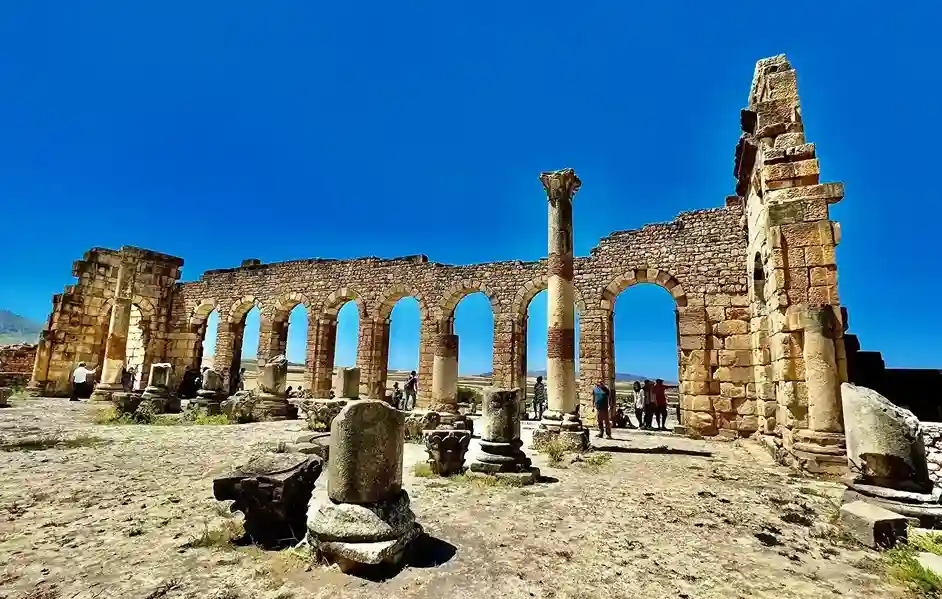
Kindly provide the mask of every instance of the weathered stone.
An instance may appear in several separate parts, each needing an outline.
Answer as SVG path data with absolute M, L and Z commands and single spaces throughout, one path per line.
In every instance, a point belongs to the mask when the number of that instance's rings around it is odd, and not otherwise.
M 326 462 L 329 460 L 329 453 L 330 433 L 319 433 L 310 433 L 299 436 L 296 441 L 296 445 L 302 453 L 310 453 L 318 455 Z
M 0 407 L 10 407 L 9 400 L 13 393 L 13 389 L 8 387 L 0 387 Z
M 925 492 L 931 489 L 919 420 L 909 411 L 895 405 L 877 392 L 867 388 L 844 383 L 841 387 L 847 454 L 852 470 L 860 475 L 862 482 L 896 489 Z
M 468 469 L 473 473 L 502 477 L 505 474 L 523 484 L 532 484 L 539 476 L 539 469 L 531 467 L 531 461 L 521 449 L 518 389 L 502 389 L 488 388 L 484 390 L 483 415 L 484 426 L 482 433 L 481 452 Z M 581 436 L 586 430 L 575 432 Z M 571 431 L 562 431 L 555 434 L 559 435 Z
M 124 392 L 116 392 L 111 395 L 111 400 L 116 409 L 119 414 L 132 414 L 136 411 L 142 400 L 142 396 L 139 394 L 135 394 Z
M 257 393 L 253 390 L 247 391 L 240 391 L 221 403 L 219 407 L 220 411 L 228 417 L 230 423 L 246 423 L 255 421 L 255 410 L 258 399 Z
M 308 429 L 316 431 L 329 431 L 333 420 L 340 412 L 344 406 L 348 403 L 347 399 L 315 399 L 311 400 L 302 400 L 299 405 L 306 418 Z
M 425 430 L 437 429 L 441 423 L 441 417 L 439 413 L 431 411 L 429 412 L 414 412 L 406 414 L 404 424 L 404 434 L 406 440 L 417 440 L 422 438 Z
M 401 491 L 387 501 L 366 505 L 333 502 L 325 492 L 318 492 L 308 505 L 308 531 L 320 541 L 341 541 L 355 543 L 362 543 L 394 540 L 408 534 L 415 525 L 415 517 L 410 507 L 410 500 L 406 491 Z
M 398 493 L 402 484 L 404 428 L 404 415 L 381 400 L 357 400 L 348 403 L 333 421 L 331 427 L 331 458 L 328 465 L 328 490 L 331 498 L 334 502 L 364 504 L 381 502 Z
M 260 369 L 257 382 L 260 393 L 282 397 L 286 396 L 286 389 L 288 361 L 284 355 L 278 355 L 267 361 Z
M 854 501 L 840 507 L 839 518 L 840 525 L 856 540 L 862 544 L 872 548 L 887 548 L 895 546 L 897 542 L 907 538 L 908 519 L 904 516 L 862 501 Z
M 446 429 L 444 430 L 428 430 L 424 431 L 425 446 L 429 456 L 428 463 L 433 473 L 442 476 L 449 476 L 460 473 L 463 469 L 467 450 L 472 436 L 470 431 L 457 429 Z
M 359 397 L 360 375 L 360 368 L 338 367 L 333 378 L 333 389 L 336 398 L 355 399 Z
M 303 538 L 306 530 L 307 509 L 315 483 L 322 470 L 321 458 L 297 453 L 268 453 L 255 456 L 247 463 L 239 467 L 231 474 L 215 479 L 213 484 L 214 496 L 220 500 L 234 500 L 233 508 L 245 513 L 245 530 L 253 542 L 266 547 L 292 545 Z

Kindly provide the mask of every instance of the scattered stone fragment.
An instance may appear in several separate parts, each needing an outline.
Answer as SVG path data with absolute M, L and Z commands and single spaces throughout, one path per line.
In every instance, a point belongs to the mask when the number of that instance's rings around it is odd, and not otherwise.
M 907 538 L 908 519 L 901 515 L 863 501 L 857 501 L 843 505 L 840 509 L 839 521 L 841 526 L 856 540 L 862 544 L 872 548 L 889 548 L 895 546 L 897 542 Z

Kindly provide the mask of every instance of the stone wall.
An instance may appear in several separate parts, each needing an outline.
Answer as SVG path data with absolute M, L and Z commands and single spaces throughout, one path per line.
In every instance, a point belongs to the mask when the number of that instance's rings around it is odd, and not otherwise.
M 37 344 L 15 344 L 13 345 L 0 346 L 0 387 L 7 386 L 25 386 L 31 375 L 36 356 Z
M 922 434 L 925 447 L 930 479 L 936 487 L 942 486 L 942 422 L 921 422 Z
M 588 407 L 590 389 L 596 381 L 615 382 L 613 315 L 619 293 L 638 283 L 661 285 L 675 300 L 676 310 L 681 422 L 692 434 L 742 436 L 762 430 L 791 452 L 797 434 L 830 444 L 840 432 L 840 407 L 835 395 L 840 380 L 847 380 L 842 336 L 846 314 L 838 304 L 835 252 L 841 229 L 828 218 L 828 205 L 842 198 L 841 184 L 819 184 L 815 146 L 805 141 L 794 69 L 783 56 L 758 61 L 742 123 L 743 135 L 737 147 L 734 171 L 736 195 L 710 202 L 721 207 L 682 213 L 670 222 L 614 233 L 601 240 L 588 256 L 575 258 L 573 282 L 580 321 L 580 399 Z M 254 306 L 260 310 L 258 360 L 262 362 L 286 351 L 288 313 L 300 304 L 308 311 L 305 386 L 326 397 L 331 385 L 338 310 L 353 301 L 359 313 L 357 364 L 361 371 L 361 396 L 378 397 L 385 392 L 391 312 L 399 298 L 414 296 L 420 308 L 419 406 L 429 405 L 434 354 L 448 345 L 437 342 L 453 334 L 455 306 L 468 294 L 481 291 L 489 298 L 494 317 L 493 384 L 500 387 L 526 387 L 527 308 L 533 297 L 547 286 L 548 263 L 512 261 L 459 266 L 436 263 L 421 255 L 390 259 L 367 257 L 354 260 L 311 259 L 267 264 L 245 259 L 240 267 L 207 271 L 195 282 L 175 283 L 183 260 L 134 248 L 117 251 L 96 248 L 75 265 L 79 282 L 54 299 L 54 309 L 37 356 L 33 380 L 50 391 L 67 388 L 68 372 L 79 359 L 97 364 L 108 329 L 107 312 L 119 262 L 131 263 L 139 281 L 149 277 L 146 288 L 138 285 L 134 300 L 143 318 L 144 372 L 156 358 L 173 363 L 175 383 L 188 368 L 199 368 L 207 319 L 214 310 L 219 316 L 215 361 L 231 390 L 243 353 L 245 317 Z M 546 214 L 545 196 L 533 194 L 533 214 Z

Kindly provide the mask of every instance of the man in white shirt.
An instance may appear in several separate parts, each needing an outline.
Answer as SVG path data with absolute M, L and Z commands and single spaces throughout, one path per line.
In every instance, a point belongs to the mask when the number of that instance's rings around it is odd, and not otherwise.
M 90 379 L 93 374 L 97 371 L 97 367 L 91 370 L 87 369 L 85 363 L 81 362 L 72 374 L 72 393 L 70 399 L 72 401 L 78 401 L 79 397 L 86 398 L 90 396 L 91 388 L 92 383 Z

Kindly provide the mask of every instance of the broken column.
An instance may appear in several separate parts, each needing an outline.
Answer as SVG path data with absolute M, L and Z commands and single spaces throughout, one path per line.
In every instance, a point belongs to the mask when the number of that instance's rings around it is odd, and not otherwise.
M 473 431 L 473 422 L 464 415 L 459 412 L 457 399 L 458 387 L 458 336 L 449 332 L 438 334 L 435 339 L 432 375 L 431 405 L 430 410 L 439 414 L 441 427 Z M 449 330 L 453 327 L 453 320 L 448 320 L 441 324 Z
M 411 509 L 409 495 L 402 487 L 404 414 L 380 400 L 358 400 L 349 403 L 333 421 L 331 428 L 327 489 L 315 492 L 308 509 L 308 541 L 319 557 L 336 564 L 346 573 L 383 565 L 395 566 L 402 562 L 408 545 L 423 532 Z
M 575 366 L 575 315 L 573 277 L 573 235 L 572 200 L 582 183 L 572 168 L 542 173 L 540 177 L 549 201 L 548 242 L 548 288 L 547 387 L 548 408 L 544 413 L 539 429 L 535 434 L 534 443 L 556 435 L 575 448 L 588 448 L 588 430 L 583 428 L 578 412 L 579 405 Z
M 521 449 L 523 443 L 520 437 L 520 416 L 519 389 L 504 389 L 486 388 L 484 392 L 483 409 L 483 426 L 481 446 L 481 453 L 469 468 L 472 473 L 506 479 L 510 479 L 520 484 L 533 484 L 540 475 L 539 469 L 531 467 L 531 461 Z
M 207 414 L 212 415 L 219 414 L 221 410 L 220 405 L 224 398 L 223 391 L 223 375 L 214 369 L 208 369 L 203 372 L 201 388 L 197 392 L 197 398 L 196 403 L 199 409 L 204 410 Z
M 802 359 L 804 364 L 808 411 L 808 429 L 795 431 L 795 441 L 792 447 L 795 457 L 801 462 L 803 469 L 816 474 L 846 474 L 846 450 L 840 398 L 840 376 L 837 368 L 834 342 L 838 325 L 833 307 L 829 305 L 804 305 L 798 315 L 803 333 Z
M 284 355 L 280 355 L 271 359 L 261 367 L 258 378 L 259 395 L 252 411 L 252 415 L 256 421 L 270 421 L 292 419 L 297 417 L 297 408 L 288 403 L 286 389 L 288 361 Z
M 122 255 L 122 261 L 119 267 L 105 351 L 105 357 L 99 381 L 91 395 L 91 399 L 97 401 L 110 401 L 112 393 L 123 391 L 122 380 L 122 373 L 126 358 L 127 340 L 129 331 L 132 303 L 134 280 L 134 264 L 124 260 Z
M 841 387 L 844 423 L 846 429 L 847 459 L 852 474 L 845 481 L 847 488 L 844 495 L 844 502 L 864 500 L 905 516 L 918 518 L 926 526 L 932 527 L 942 519 L 942 506 L 940 502 L 940 489 L 934 489 L 929 476 L 920 422 L 912 412 L 897 406 L 875 391 L 864 387 L 844 383 Z
M 157 364 L 152 364 L 149 375 L 148 384 L 143 393 L 143 399 L 151 402 L 155 409 L 158 413 L 167 412 L 178 412 L 180 408 L 179 399 L 172 397 L 169 389 L 170 379 L 172 371 L 172 365 L 168 363 L 159 363 Z

